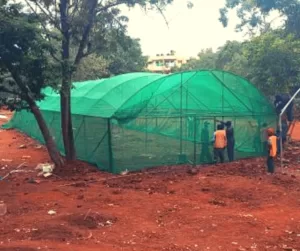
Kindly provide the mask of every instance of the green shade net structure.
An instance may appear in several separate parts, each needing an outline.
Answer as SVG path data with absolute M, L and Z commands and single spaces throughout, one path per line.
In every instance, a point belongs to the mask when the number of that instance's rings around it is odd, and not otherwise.
M 265 126 L 276 127 L 276 114 L 273 107 L 265 97 L 250 83 L 245 79 L 228 72 L 206 70 L 184 72 L 167 75 L 150 73 L 131 73 L 104 79 L 74 83 L 71 100 L 73 125 L 76 149 L 78 158 L 96 165 L 99 169 L 115 173 L 127 170 L 137 170 L 148 167 L 188 163 L 200 164 L 212 162 L 212 145 L 211 140 L 218 121 L 232 121 L 235 132 L 235 157 L 240 158 L 262 156 L 264 140 L 263 133 Z M 38 104 L 61 152 L 64 152 L 60 124 L 60 99 L 58 94 L 48 87 L 45 91 L 46 98 Z M 33 115 L 25 109 L 15 113 L 11 121 L 3 127 L 8 128 L 15 128 L 21 131 L 43 143 L 43 139 Z

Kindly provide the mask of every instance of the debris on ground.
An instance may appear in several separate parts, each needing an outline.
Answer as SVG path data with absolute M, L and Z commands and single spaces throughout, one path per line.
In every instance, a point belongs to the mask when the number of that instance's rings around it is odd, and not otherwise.
M 1 159 L 2 162 L 12 162 L 12 159 Z
M 30 159 L 32 157 L 28 155 L 24 155 L 23 157 L 22 155 L 22 159 Z
M 22 163 L 15 169 L 11 171 L 2 177 L 1 176 L 0 180 L 3 180 L 9 176 L 13 173 L 15 173 L 26 172 L 24 173 L 33 172 L 30 170 L 22 170 L 18 169 L 25 165 L 25 162 Z
M 40 182 L 40 180 L 32 178 L 29 178 L 28 181 L 28 183 L 35 184 L 39 184 Z
M 2 216 L 6 215 L 7 211 L 7 205 L 2 201 L 0 201 L 0 216 Z
M 54 170 L 54 164 L 48 163 L 41 163 L 37 165 L 36 170 L 41 171 L 38 174 L 38 176 L 44 176 L 46 178 L 52 176 L 52 174 Z
M 49 210 L 48 213 L 50 215 L 55 215 L 56 213 L 57 212 L 53 210 Z
M 7 119 L 9 118 L 5 115 L 0 114 L 0 119 Z
M 127 169 L 123 171 L 119 174 L 123 175 L 123 176 L 128 174 L 129 172 Z

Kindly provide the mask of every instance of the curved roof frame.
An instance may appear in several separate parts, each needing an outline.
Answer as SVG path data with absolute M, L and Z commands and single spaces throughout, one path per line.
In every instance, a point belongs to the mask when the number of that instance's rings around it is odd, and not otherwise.
M 74 83 L 74 88 L 72 92 L 75 104 L 80 104 L 80 108 L 77 111 L 73 108 L 74 114 L 92 116 L 98 116 L 104 118 L 126 118 L 126 111 L 131 114 L 127 116 L 132 118 L 132 115 L 138 116 L 153 98 L 158 98 L 157 100 L 160 104 L 152 103 L 151 108 L 157 107 L 165 101 L 173 102 L 169 100 L 172 96 L 179 88 L 184 87 L 184 91 L 190 96 L 193 104 L 199 107 L 199 110 L 211 112 L 208 104 L 207 97 L 205 95 L 206 101 L 202 102 L 201 97 L 202 93 L 199 98 L 194 92 L 189 90 L 188 86 L 190 84 L 197 89 L 197 81 L 201 81 L 202 76 L 204 81 L 209 81 L 207 86 L 202 82 L 204 90 L 211 92 L 213 97 L 220 97 L 220 88 L 226 90 L 226 94 L 222 96 L 222 102 L 226 102 L 227 112 L 232 111 L 232 113 L 238 112 L 247 112 L 254 115 L 253 107 L 249 107 L 252 103 L 256 104 L 256 108 L 260 103 L 264 108 L 259 112 L 263 114 L 263 110 L 267 112 L 274 108 L 264 95 L 252 84 L 246 79 L 231 72 L 216 70 L 196 70 L 173 73 L 168 75 L 144 72 L 124 74 L 107 79 L 103 79 Z M 58 112 L 59 102 L 59 94 L 52 92 L 47 93 L 49 89 L 44 93 L 49 97 L 39 103 L 42 110 L 50 110 Z M 172 104 L 175 109 L 178 110 L 178 100 L 176 100 L 177 105 Z M 200 78 L 193 83 L 193 78 L 198 76 Z M 239 111 L 239 107 L 246 107 L 244 111 Z M 133 107 L 137 107 L 137 111 L 129 110 Z M 82 104 L 88 99 L 86 107 Z M 247 97 L 247 90 L 249 88 L 250 93 Z M 217 84 L 216 88 L 210 83 Z M 213 108 L 212 113 L 218 108 Z M 231 80 L 233 83 L 231 88 L 230 86 Z M 242 86 L 239 92 L 239 84 Z M 98 110 L 103 108 L 102 113 Z M 200 73 L 205 73 L 202 75 L 197 75 Z M 169 78 L 170 82 L 166 83 Z M 233 92 L 237 89 L 237 93 Z M 109 101 L 112 97 L 112 102 Z M 124 111 L 124 116 L 121 115 Z M 235 100 L 233 104 L 232 100 Z
M 159 81 L 163 80 L 156 89 L 156 90 L 149 99 L 148 101 L 152 100 L 151 99 L 155 94 L 155 93 L 164 82 L 166 80 L 172 76 L 177 75 L 181 75 L 188 72 L 193 72 L 196 74 L 193 74 L 191 78 L 182 83 L 177 84 L 178 88 L 180 88 L 181 84 L 184 84 L 189 81 L 194 77 L 200 72 L 209 72 L 211 75 L 213 77 L 219 82 L 222 87 L 226 88 L 231 95 L 252 114 L 253 114 L 253 109 L 251 108 L 247 105 L 229 88 L 228 87 L 215 73 L 216 72 L 225 73 L 242 80 L 251 88 L 255 90 L 259 96 L 263 99 L 261 100 L 254 100 L 259 103 L 264 104 L 269 104 L 269 108 L 272 108 L 268 100 L 262 94 L 257 88 L 246 79 L 242 77 L 227 71 L 211 70 L 199 70 L 195 71 L 190 71 L 180 72 L 164 76 L 161 78 L 152 82 L 153 83 L 149 83 L 145 86 L 132 95 L 118 107 L 118 109 L 130 102 L 131 99 L 137 94 L 144 89 L 155 83 Z M 223 97 L 226 102 L 231 106 L 232 110 L 232 111 L 236 111 L 235 109 L 225 97 Z M 113 115 L 113 117 L 119 112 L 117 109 L 116 111 Z M 214 93 L 218 93 L 212 89 L 212 90 L 209 91 L 214 91 Z M 201 103 L 201 102 L 198 98 L 197 101 Z M 168 96 L 170 97 L 173 93 L 173 92 Z M 167 88 L 166 92 L 170 90 L 168 89 Z M 167 96 L 166 99 L 168 98 Z

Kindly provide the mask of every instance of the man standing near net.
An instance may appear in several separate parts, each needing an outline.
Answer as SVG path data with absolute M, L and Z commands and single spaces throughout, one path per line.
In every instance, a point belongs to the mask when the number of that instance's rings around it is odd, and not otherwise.
M 224 163 L 224 152 L 227 145 L 227 141 L 226 132 L 224 129 L 224 125 L 223 124 L 219 124 L 218 126 L 217 124 L 217 130 L 214 134 L 214 139 L 213 137 L 214 145 L 214 159 L 215 163 L 218 163 L 218 160 L 220 160 L 220 163 Z
M 275 132 L 273 128 L 269 128 L 267 129 L 268 139 L 268 150 L 267 165 L 267 169 L 268 173 L 274 173 L 275 168 L 274 164 L 274 160 L 276 156 L 277 152 L 277 138 L 275 134 Z
M 235 161 L 234 160 L 234 151 L 235 141 L 234 134 L 234 130 L 232 126 L 232 122 L 231 121 L 227 121 L 225 124 L 226 128 L 227 146 L 227 150 L 228 158 L 229 162 Z
M 223 122 L 224 121 L 219 121 L 223 127 L 226 126 L 226 130 L 227 146 L 227 153 L 229 162 L 235 161 L 234 160 L 234 148 L 235 144 L 234 131 L 231 121 Z
M 212 161 L 212 157 L 211 152 L 209 148 L 210 148 L 210 143 L 209 130 L 208 125 L 209 127 L 209 122 L 205 121 L 204 124 L 204 126 L 201 132 L 201 145 L 202 143 L 200 158 L 200 162 L 203 163 L 211 163 Z

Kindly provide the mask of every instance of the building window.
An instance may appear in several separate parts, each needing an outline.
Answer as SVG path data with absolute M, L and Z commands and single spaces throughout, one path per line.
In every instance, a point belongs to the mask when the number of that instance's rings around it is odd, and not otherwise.
M 169 68 L 176 66 L 175 65 L 175 61 L 171 60 L 169 60 L 165 62 L 165 66 Z
M 156 66 L 163 66 L 163 61 L 156 61 Z

